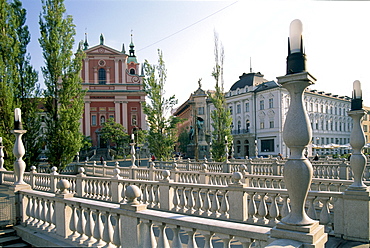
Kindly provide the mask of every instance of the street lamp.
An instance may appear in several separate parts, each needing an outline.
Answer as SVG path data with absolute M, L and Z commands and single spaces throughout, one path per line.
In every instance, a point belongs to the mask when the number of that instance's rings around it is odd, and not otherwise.
M 291 101 L 284 125 L 283 134 L 284 142 L 290 149 L 291 154 L 284 166 L 284 178 L 291 202 L 291 212 L 280 221 L 288 225 L 303 226 L 313 224 L 315 221 L 308 217 L 305 211 L 305 202 L 311 182 L 313 174 L 313 170 L 312 165 L 308 159 L 304 156 L 304 151 L 312 139 L 312 131 L 307 113 L 304 107 L 303 97 L 304 91 L 308 86 L 313 84 L 317 80 L 307 72 L 305 64 L 306 60 L 306 56 L 303 51 L 302 30 L 302 22 L 297 19 L 292 21 L 290 28 L 290 34 L 288 46 L 289 50 L 287 60 L 287 75 L 278 78 L 278 82 L 289 91 Z

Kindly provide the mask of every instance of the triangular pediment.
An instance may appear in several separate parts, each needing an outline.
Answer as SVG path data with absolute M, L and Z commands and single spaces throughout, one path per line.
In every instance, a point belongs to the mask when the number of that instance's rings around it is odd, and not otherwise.
M 107 46 L 103 45 L 99 45 L 92 47 L 84 51 L 88 55 L 125 55 L 125 54 Z

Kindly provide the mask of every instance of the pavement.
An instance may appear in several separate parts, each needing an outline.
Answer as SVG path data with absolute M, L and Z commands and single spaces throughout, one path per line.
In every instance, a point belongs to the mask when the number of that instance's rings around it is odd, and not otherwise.
M 9 224 L 11 224 L 10 221 L 12 214 L 14 214 L 12 211 L 14 204 L 13 202 L 15 198 L 9 197 L 8 190 L 8 186 L 6 185 L 0 185 L 0 226 L 5 226 Z M 340 238 L 329 236 L 329 238 L 326 244 L 325 243 L 325 248 L 369 248 L 370 246 L 369 244 L 367 244 L 360 242 L 344 240 Z M 242 247 L 235 243 L 236 244 L 232 246 L 233 248 Z

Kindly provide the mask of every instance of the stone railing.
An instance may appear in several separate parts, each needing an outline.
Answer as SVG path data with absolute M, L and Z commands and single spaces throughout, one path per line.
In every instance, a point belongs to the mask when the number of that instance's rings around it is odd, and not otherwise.
M 118 168 L 114 168 L 116 175 L 109 177 L 92 177 L 84 175 L 82 168 L 79 175 L 59 175 L 55 171 L 49 174 L 32 172 L 25 173 L 24 180 L 35 190 L 53 193 L 57 192 L 57 182 L 64 178 L 70 185 L 69 192 L 76 197 L 113 203 L 122 203 L 128 187 L 132 185 L 138 186 L 141 192 L 140 200 L 150 208 L 168 212 L 221 220 L 235 221 L 241 223 L 270 227 L 275 226 L 277 222 L 288 214 L 290 210 L 289 201 L 289 196 L 285 187 L 282 176 L 246 175 L 244 176 L 240 173 L 228 174 L 228 183 L 215 183 L 224 180 L 212 179 L 203 172 L 189 172 L 194 181 L 183 182 L 181 174 L 186 172 L 180 171 L 174 178 L 178 181 L 170 179 L 172 171 L 153 169 L 150 174 L 157 178 L 152 180 L 132 179 L 121 178 Z M 335 211 L 343 211 L 340 206 L 338 210 L 336 205 L 343 197 L 342 191 L 352 182 L 343 180 L 314 179 L 311 186 L 306 205 L 307 211 L 310 217 L 325 225 L 328 232 L 336 231 L 335 224 L 343 222 L 336 220 Z M 14 173 L 5 170 L 2 174 L 2 184 L 12 185 L 14 181 Z M 221 177 L 216 173 L 207 173 L 217 177 Z M 214 184 L 207 184 L 207 180 L 213 180 Z M 137 176 L 141 173 L 132 173 Z M 201 177 L 203 182 L 199 181 Z
M 36 246 L 40 246 L 39 238 L 32 237 L 32 233 L 36 232 L 40 235 L 46 235 L 54 242 L 41 244 L 52 246 L 57 240 L 68 246 L 115 247 L 182 247 L 184 240 L 179 236 L 185 233 L 187 237 L 186 242 L 188 247 L 210 247 L 217 242 L 223 244 L 223 247 L 228 247 L 232 244 L 238 244 L 244 247 L 266 247 L 273 239 L 269 238 L 271 228 L 245 224 L 228 222 L 226 226 L 223 221 L 160 211 L 147 209 L 145 204 L 140 204 L 136 199 L 141 195 L 136 186 L 128 186 L 126 192 L 127 199 L 120 204 L 104 202 L 73 197 L 73 194 L 68 193 L 62 186 L 57 194 L 30 190 L 19 190 L 22 211 L 20 215 L 22 226 L 15 227 L 18 233 L 29 233 L 22 236 L 25 240 Z

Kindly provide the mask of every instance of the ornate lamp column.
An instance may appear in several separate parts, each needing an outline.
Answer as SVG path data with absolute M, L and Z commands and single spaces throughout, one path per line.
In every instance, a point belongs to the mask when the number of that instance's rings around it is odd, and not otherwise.
M 370 187 L 367 187 L 363 182 L 363 175 L 367 160 L 362 151 L 365 144 L 365 137 L 361 123 L 362 122 L 362 118 L 366 113 L 362 105 L 362 94 L 360 81 L 356 80 L 353 84 L 353 95 L 351 103 L 351 110 L 347 113 L 353 120 L 353 127 L 350 138 L 350 143 L 353 149 L 353 152 L 350 159 L 350 163 L 355 181 L 345 191 L 343 197 L 343 220 L 344 232 L 342 232 L 344 239 L 356 240 L 366 242 L 370 241 L 370 206 L 369 202 L 370 196 Z
M 22 140 L 22 135 L 26 133 L 27 131 L 28 130 L 23 130 L 23 127 L 21 121 L 21 110 L 17 107 L 14 112 L 15 116 L 14 123 L 14 129 L 15 130 L 11 131 L 16 137 L 16 138 L 13 150 L 13 154 L 15 155 L 16 159 L 14 163 L 14 170 L 16 178 L 15 185 L 27 184 L 23 181 L 23 176 L 25 171 L 26 165 L 26 164 L 22 159 L 25 153 L 25 149 Z
M 131 156 L 131 167 L 135 167 L 133 168 L 138 167 L 135 164 L 136 159 L 135 154 L 135 144 L 136 144 L 134 140 L 134 134 L 132 134 L 131 137 L 132 142 L 130 144 L 131 148 L 130 152 Z
M 3 148 L 4 148 L 3 144 L 2 137 L 0 137 L 0 171 L 5 171 L 7 170 L 3 167 L 4 165 L 4 155 Z
M 350 143 L 353 149 L 353 152 L 350 159 L 350 164 L 353 172 L 354 180 L 353 184 L 347 189 L 351 190 L 366 190 L 367 186 L 363 182 L 363 175 L 364 171 L 367 161 L 366 156 L 361 152 L 366 142 L 364 132 L 361 123 L 362 118 L 366 113 L 362 105 L 362 93 L 360 81 L 356 80 L 353 84 L 353 97 L 351 103 L 351 110 L 347 113 L 353 120 L 353 127 L 350 138 Z
M 303 51 L 302 30 L 302 24 L 300 20 L 293 20 L 290 26 L 290 34 L 288 48 L 289 51 L 287 59 L 287 75 L 278 78 L 278 82 L 289 91 L 290 97 L 290 106 L 285 121 L 283 131 L 283 138 L 285 143 L 290 150 L 290 155 L 284 166 L 284 181 L 289 195 L 291 207 L 291 212 L 278 223 L 276 227 L 271 230 L 271 237 L 279 239 L 289 239 L 286 244 L 292 244 L 297 241 L 310 247 L 324 247 L 328 235 L 324 233 L 324 226 L 319 225 L 318 221 L 313 220 L 306 214 L 305 207 L 305 203 L 313 175 L 312 163 L 304 156 L 304 152 L 312 138 L 312 131 L 309 119 L 304 106 L 303 95 L 306 88 L 314 83 L 317 80 L 306 71 L 306 56 Z

